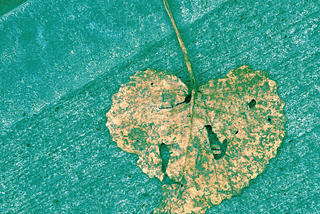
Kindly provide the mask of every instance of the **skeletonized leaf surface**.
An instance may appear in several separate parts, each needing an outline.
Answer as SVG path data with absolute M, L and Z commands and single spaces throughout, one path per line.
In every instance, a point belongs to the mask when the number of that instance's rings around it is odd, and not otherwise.
M 150 177 L 157 177 L 162 181 L 165 174 L 174 182 L 170 185 L 164 184 L 162 188 L 163 196 L 161 204 L 153 213 L 205 213 L 207 209 L 236 194 L 240 193 L 243 188 L 249 185 L 249 181 L 263 171 L 271 158 L 275 157 L 278 148 L 285 134 L 284 126 L 286 119 L 283 113 L 284 103 L 277 94 L 277 86 L 275 82 L 269 79 L 267 73 L 262 71 L 252 71 L 246 65 L 234 70 L 231 70 L 225 78 L 212 80 L 195 90 L 188 97 L 188 88 L 173 74 L 166 71 L 157 71 L 149 69 L 135 74 L 128 83 L 122 85 L 118 93 L 113 96 L 113 105 L 107 114 L 108 120 L 107 125 L 113 139 L 122 150 L 139 155 L 138 166 Z M 162 161 L 159 148 L 161 144 L 165 144 L 171 153 L 168 165 L 165 172 L 162 171 Z

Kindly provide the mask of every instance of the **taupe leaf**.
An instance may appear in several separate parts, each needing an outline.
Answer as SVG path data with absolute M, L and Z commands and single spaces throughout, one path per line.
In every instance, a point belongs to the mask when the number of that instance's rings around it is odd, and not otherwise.
M 121 86 L 119 92 L 112 97 L 113 104 L 107 115 L 108 119 L 107 126 L 113 139 L 122 150 L 139 155 L 138 166 L 150 177 L 156 177 L 162 181 L 165 174 L 174 182 L 170 185 L 164 184 L 162 188 L 163 196 L 161 204 L 153 213 L 205 213 L 207 209 L 234 195 L 239 194 L 243 188 L 249 185 L 249 181 L 263 171 L 271 158 L 275 157 L 278 148 L 285 134 L 284 126 L 286 119 L 283 113 L 284 103 L 277 94 L 277 86 L 275 82 L 269 79 L 267 73 L 262 71 L 252 71 L 246 65 L 231 71 L 223 79 L 213 79 L 201 87 L 192 89 L 188 96 L 188 88 L 172 73 L 165 71 L 146 70 L 137 72 L 131 79 L 131 81 Z M 160 144 L 166 144 L 171 154 L 168 165 L 165 172 L 162 171 L 162 161 L 159 150 Z

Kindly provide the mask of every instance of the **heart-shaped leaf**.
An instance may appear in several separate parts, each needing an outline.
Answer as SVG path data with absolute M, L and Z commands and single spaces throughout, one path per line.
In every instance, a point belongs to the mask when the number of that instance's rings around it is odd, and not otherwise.
M 107 115 L 108 119 L 107 126 L 113 139 L 122 150 L 139 155 L 138 166 L 150 177 L 157 177 L 162 181 L 165 175 L 171 179 L 172 185 L 164 184 L 162 188 L 163 196 L 161 204 L 153 213 L 204 213 L 209 208 L 232 196 L 240 193 L 243 188 L 249 185 L 249 181 L 263 171 L 271 158 L 275 157 L 277 149 L 285 135 L 285 130 L 284 126 L 286 119 L 283 113 L 284 103 L 277 94 L 277 86 L 275 82 L 269 79 L 267 73 L 262 71 L 253 71 L 245 65 L 237 69 L 231 71 L 223 79 L 213 79 L 201 87 L 192 89 L 190 95 L 184 83 L 172 73 L 165 71 L 146 70 L 137 72 L 131 79 L 131 81 L 121 86 L 120 90 L 112 98 L 113 104 Z M 165 144 L 171 153 L 168 165 L 164 172 L 159 146 Z

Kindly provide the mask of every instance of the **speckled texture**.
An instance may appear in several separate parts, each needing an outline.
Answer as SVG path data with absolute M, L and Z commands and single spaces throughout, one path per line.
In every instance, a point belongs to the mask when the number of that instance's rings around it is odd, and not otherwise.
M 3 15 L 0 20 L 1 98 L 0 112 L 3 131 L 0 141 L 0 209 L 1 213 L 127 213 L 151 213 L 161 202 L 161 182 L 156 179 L 150 179 L 136 166 L 137 156 L 123 152 L 111 140 L 107 130 L 105 114 L 111 107 L 111 96 L 138 70 L 149 68 L 171 71 L 189 86 L 188 76 L 182 54 L 166 13 L 160 1 L 139 4 L 132 2 L 123 5 L 121 1 L 108 2 L 98 5 L 96 1 L 46 1 L 27 1 L 11 13 Z M 320 11 L 318 1 L 313 0 L 265 1 L 228 1 L 213 3 L 206 1 L 178 1 L 169 1 L 192 62 L 199 86 L 214 78 L 221 78 L 231 70 L 244 64 L 250 65 L 253 70 L 263 70 L 268 72 L 271 79 L 277 81 L 279 95 L 286 103 L 284 110 L 288 120 L 286 127 L 288 135 L 279 149 L 277 155 L 266 168 L 266 172 L 260 175 L 238 196 L 222 202 L 219 206 L 211 208 L 206 213 L 318 213 L 320 209 L 319 144 L 320 140 L 319 109 L 320 104 L 319 21 Z M 38 28 L 43 27 L 43 37 L 49 42 L 44 50 L 37 42 Z M 123 36 L 113 40 L 103 36 L 110 30 L 123 32 Z M 96 31 L 87 28 L 92 21 L 106 27 Z M 97 64 L 87 71 L 91 57 Z M 72 50 L 79 50 L 74 57 L 68 57 Z M 73 15 L 77 22 L 68 21 L 68 17 Z M 146 21 L 142 26 L 138 21 L 139 17 Z M 204 2 L 207 9 L 198 8 Z M 48 100 L 45 106 L 39 98 Z M 158 14 L 157 19 L 152 18 L 152 14 Z M 107 7 L 111 4 L 122 6 Z M 54 94 L 57 89 L 60 95 Z M 147 9 L 151 5 L 156 8 Z M 89 9 L 96 13 L 88 13 Z M 50 24 L 45 25 L 47 19 Z
M 20 5 L 21 4 L 25 2 L 27 0 L 1 0 L 0 3 L 0 16 L 2 16 L 4 14 L 9 12 Z

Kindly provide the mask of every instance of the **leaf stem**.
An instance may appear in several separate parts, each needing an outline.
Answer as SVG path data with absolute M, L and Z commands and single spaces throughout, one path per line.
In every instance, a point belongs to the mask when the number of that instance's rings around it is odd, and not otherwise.
M 180 193 L 183 185 L 183 179 L 184 179 L 187 162 L 189 151 L 190 140 L 193 139 L 192 132 L 193 119 L 194 113 L 193 115 L 195 105 L 196 93 L 197 89 L 197 85 L 194 73 L 192 68 L 190 59 L 187 53 L 187 51 L 182 39 L 182 38 L 179 32 L 175 21 L 169 5 L 167 0 L 163 0 L 164 5 L 169 17 L 171 21 L 176 34 L 182 51 L 184 56 L 185 61 L 187 66 L 191 82 L 191 89 L 189 92 L 191 96 L 190 109 L 190 116 L 191 114 L 190 123 L 190 134 L 188 142 L 186 148 L 185 157 L 186 157 L 181 173 L 181 181 L 180 179 L 181 184 L 179 187 L 177 191 L 177 196 L 178 198 Z
M 192 88 L 191 91 L 197 88 L 197 85 L 194 73 L 192 67 L 190 59 L 187 53 L 187 51 L 181 36 L 178 29 L 172 13 L 169 5 L 167 0 L 163 0 L 164 5 L 169 17 L 171 21 L 176 34 L 181 48 L 183 53 L 184 57 L 188 70 L 190 76 L 191 84 Z

